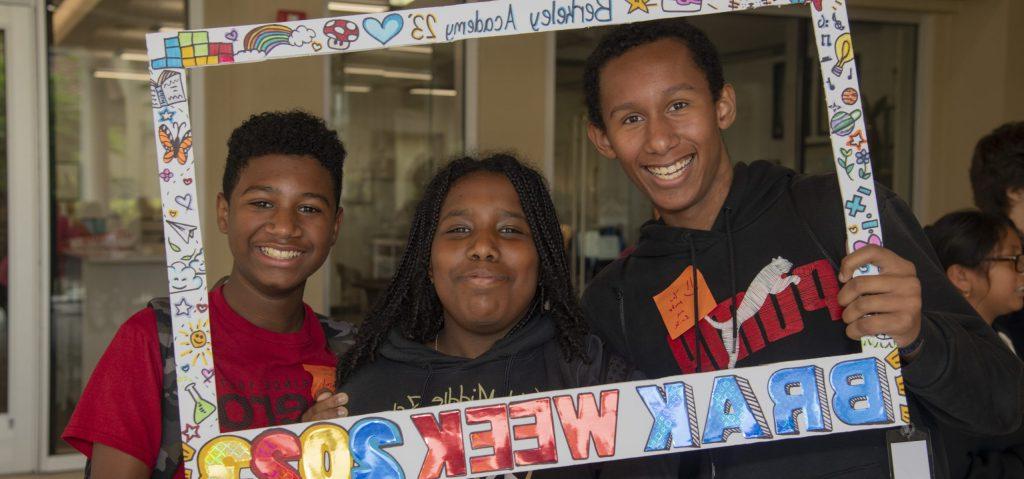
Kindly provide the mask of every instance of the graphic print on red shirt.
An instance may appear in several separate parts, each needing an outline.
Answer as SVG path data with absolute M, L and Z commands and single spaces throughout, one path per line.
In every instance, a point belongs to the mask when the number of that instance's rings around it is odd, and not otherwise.
M 302 328 L 295 333 L 276 333 L 257 327 L 231 309 L 224 298 L 220 287 L 210 292 L 211 341 L 215 346 L 215 369 L 206 379 L 217 381 L 217 410 L 222 432 L 226 432 L 299 422 L 302 413 L 313 403 L 313 390 L 333 389 L 333 370 L 337 359 L 328 349 L 323 331 L 316 316 L 308 306 Z M 94 370 L 62 438 L 82 453 L 91 457 L 93 444 L 98 442 L 126 453 L 153 467 L 159 454 L 162 418 L 161 404 L 163 365 L 155 324 L 156 316 L 152 309 L 146 308 L 138 312 L 122 325 Z M 183 431 L 189 430 L 191 415 L 180 422 Z M 180 468 L 176 477 L 185 477 Z

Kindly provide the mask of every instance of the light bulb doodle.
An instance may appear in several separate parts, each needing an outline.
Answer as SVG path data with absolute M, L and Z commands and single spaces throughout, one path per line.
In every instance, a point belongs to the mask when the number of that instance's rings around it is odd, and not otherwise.
M 837 61 L 832 69 L 832 73 L 838 77 L 840 77 L 846 64 L 854 59 L 854 54 L 852 41 L 852 37 L 850 33 L 844 33 L 837 38 L 834 44 Z

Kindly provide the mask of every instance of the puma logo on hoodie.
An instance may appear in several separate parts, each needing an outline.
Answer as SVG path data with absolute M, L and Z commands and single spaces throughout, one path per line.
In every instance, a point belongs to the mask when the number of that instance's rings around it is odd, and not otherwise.
M 723 344 L 729 355 L 729 368 L 735 368 L 738 352 L 735 334 L 743 325 L 746 321 L 752 317 L 764 306 L 769 294 L 776 295 L 783 291 L 791 285 L 798 285 L 800 281 L 800 276 L 785 276 L 792 269 L 792 263 L 781 257 L 776 257 L 758 273 L 752 281 L 736 312 L 736 316 L 731 321 L 725 322 L 711 321 L 710 315 L 702 319 L 706 321 L 721 332 Z

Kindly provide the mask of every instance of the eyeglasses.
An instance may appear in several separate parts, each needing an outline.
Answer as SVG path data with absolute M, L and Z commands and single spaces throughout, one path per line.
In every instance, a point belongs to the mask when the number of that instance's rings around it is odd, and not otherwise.
M 985 258 L 986 261 L 1008 261 L 1013 262 L 1014 268 L 1017 273 L 1024 274 L 1024 254 L 1018 254 L 1020 255 L 1004 256 L 997 256 Z

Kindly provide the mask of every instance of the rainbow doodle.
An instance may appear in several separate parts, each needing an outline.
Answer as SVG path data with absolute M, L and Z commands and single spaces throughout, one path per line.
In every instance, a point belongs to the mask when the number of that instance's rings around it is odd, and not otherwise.
M 255 50 L 264 53 L 268 53 L 278 46 L 289 44 L 289 40 L 293 32 L 291 28 L 278 24 L 268 24 L 253 29 L 246 34 L 243 41 L 243 48 L 247 51 Z
M 152 69 L 192 67 L 202 65 L 213 65 L 221 63 L 232 63 L 234 59 L 234 51 L 231 43 L 210 43 L 208 32 L 204 31 L 195 32 L 181 32 L 175 37 L 164 39 L 165 57 L 152 60 Z

